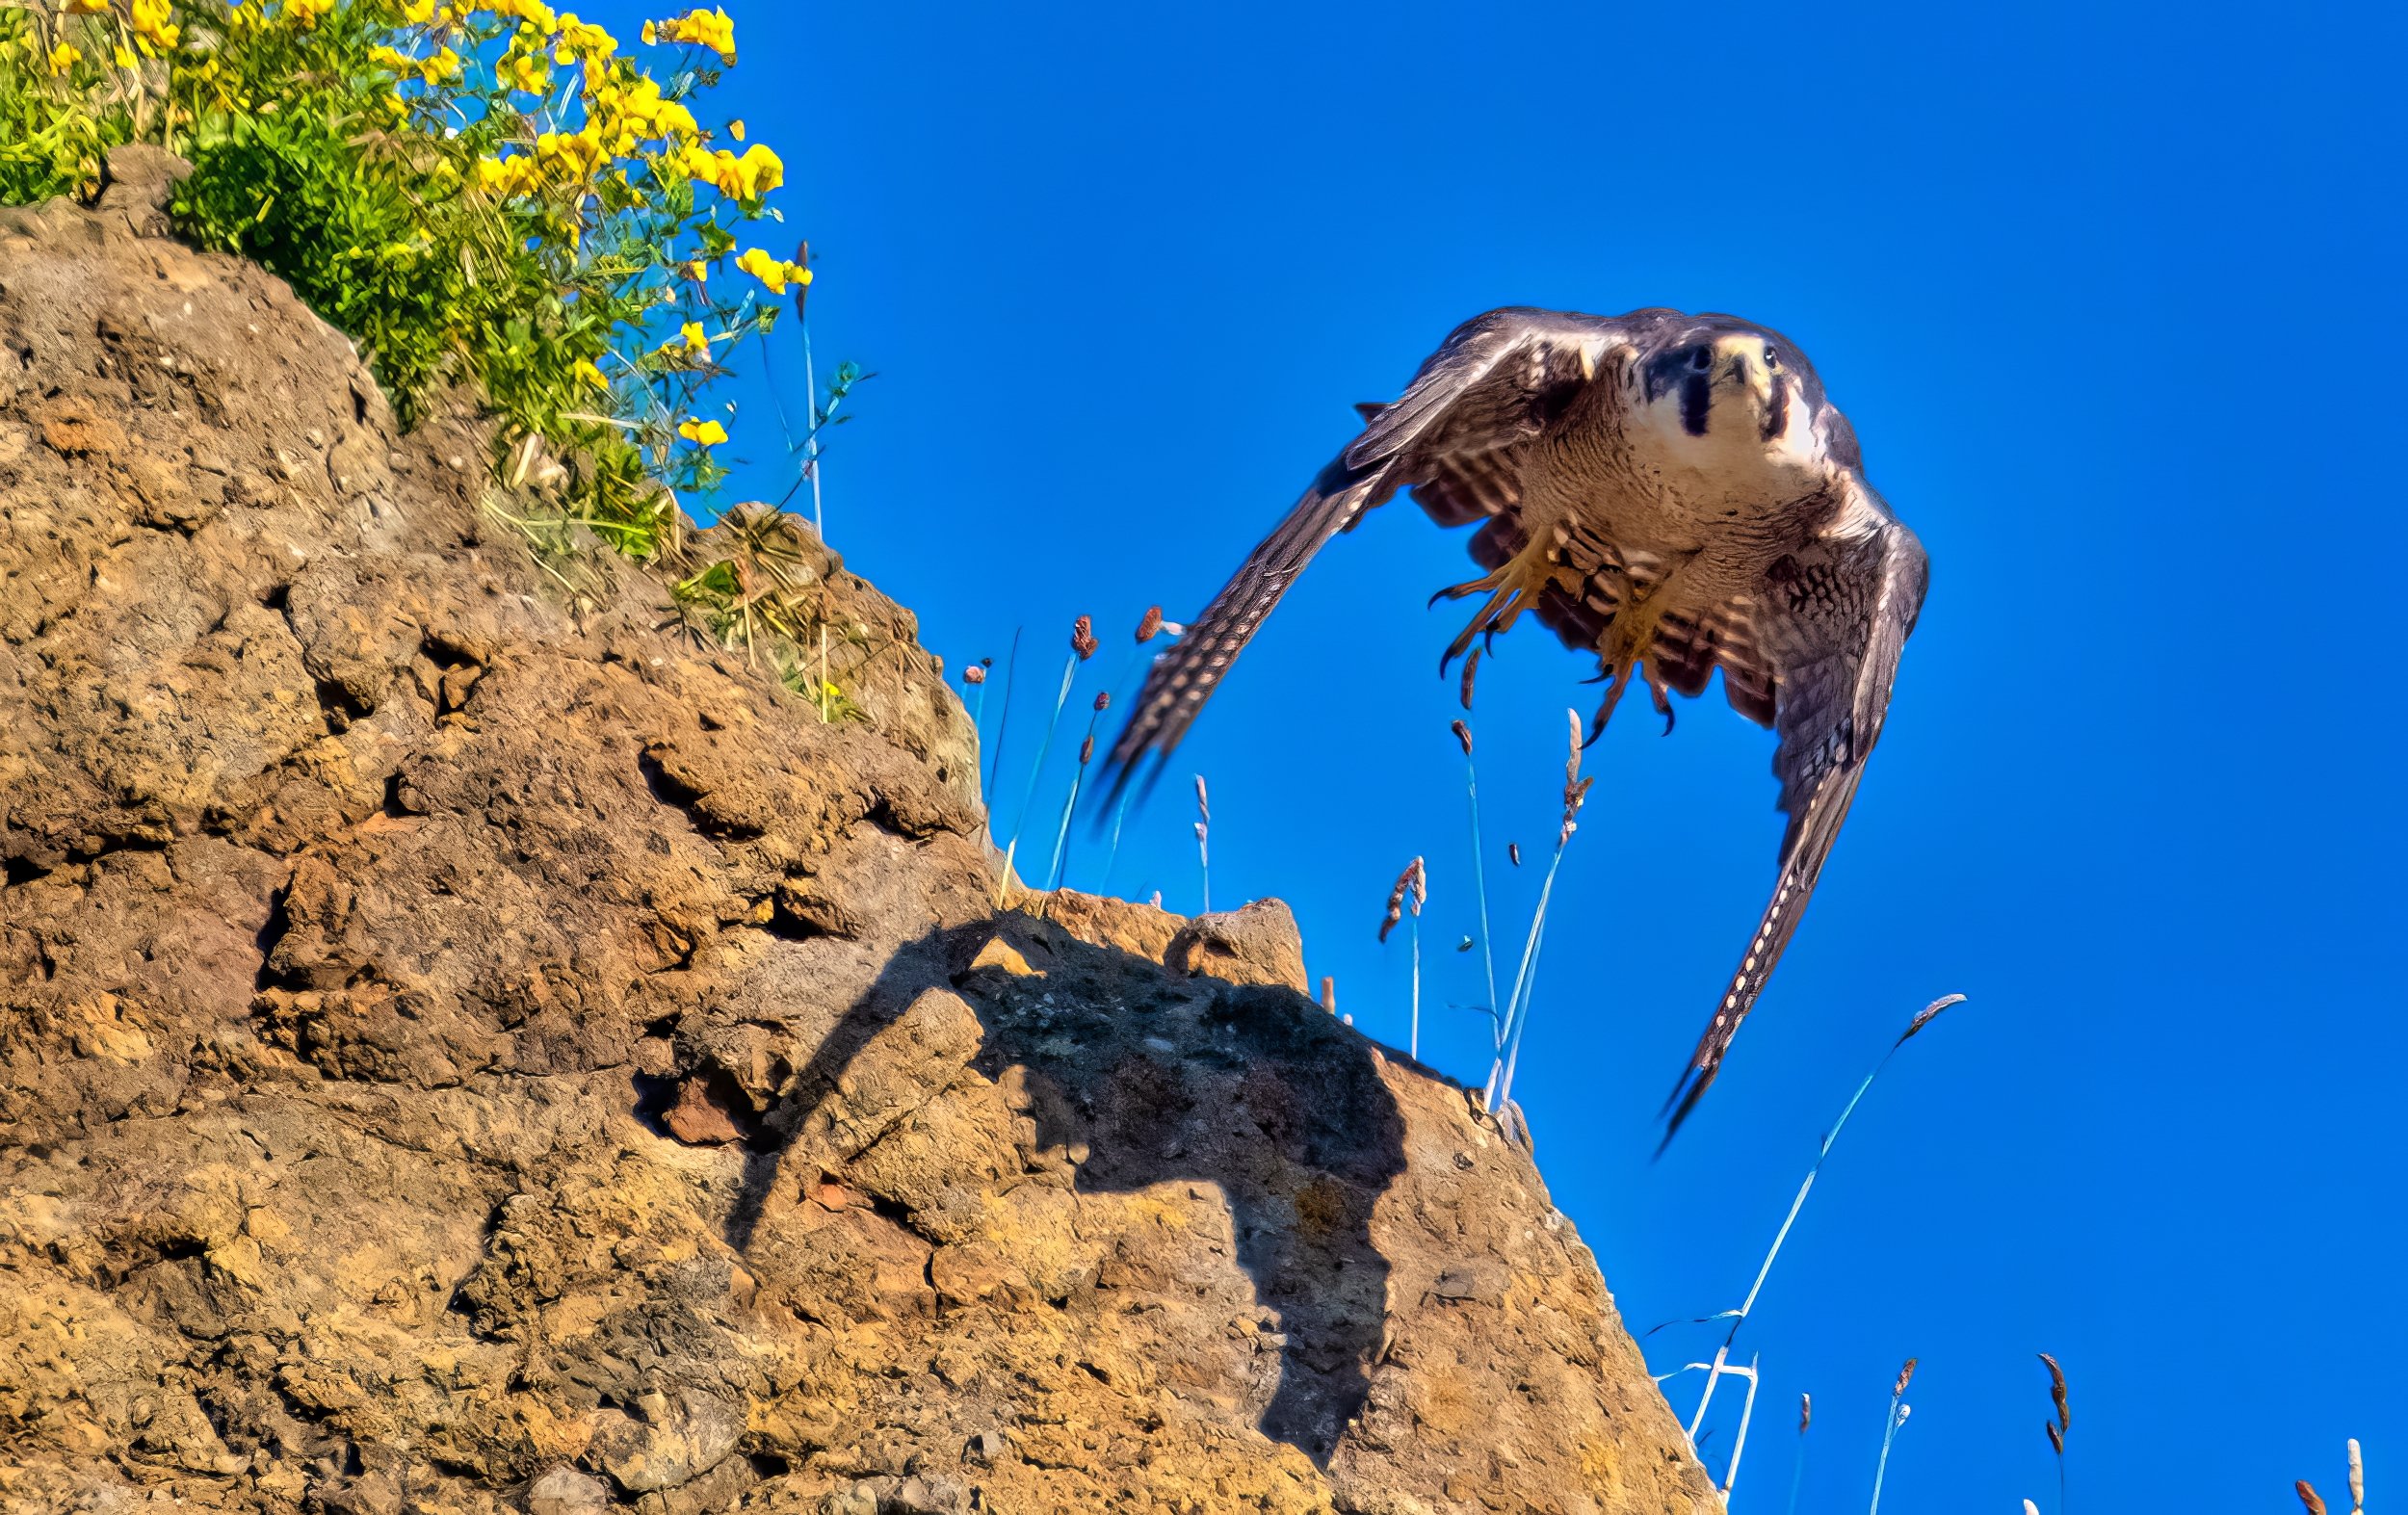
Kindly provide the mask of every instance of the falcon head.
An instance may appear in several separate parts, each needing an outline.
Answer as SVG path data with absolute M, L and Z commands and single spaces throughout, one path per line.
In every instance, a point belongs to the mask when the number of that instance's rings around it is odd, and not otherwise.
M 1634 367 L 1639 414 L 1675 456 L 1690 456 L 1702 466 L 1757 461 L 1818 469 L 1834 465 L 1853 469 L 1860 465 L 1854 436 L 1844 417 L 1824 401 L 1821 384 L 1804 354 L 1779 333 L 1727 317 L 1707 317 L 1665 333 Z

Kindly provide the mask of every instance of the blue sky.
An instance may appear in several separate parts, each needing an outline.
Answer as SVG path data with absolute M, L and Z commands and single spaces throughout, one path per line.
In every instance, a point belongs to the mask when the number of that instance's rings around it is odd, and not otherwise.
M 1653 1165 L 1654 1116 L 1763 901 L 1778 839 L 1768 737 L 1708 696 L 1664 739 L 1636 704 L 1589 758 L 1598 782 L 1558 884 L 1520 1088 L 1554 1194 L 1592 1244 L 1634 1327 L 1736 1304 L 1828 1121 L 1907 1016 L 1943 991 L 1972 998 L 1899 1057 L 1846 1134 L 1743 1337 L 1767 1375 L 1740 1508 L 1786 1500 L 1797 1392 L 1816 1395 L 1802 1509 L 1861 1508 L 1899 1360 L 1922 1359 L 1885 1496 L 1893 1508 L 2054 1509 L 2043 1349 L 2073 1378 L 2072 1498 L 2088 1508 L 2285 1508 L 2295 1476 L 2338 1488 L 2343 1437 L 2363 1437 L 2379 1489 L 2408 1457 L 2398 1078 L 2408 1042 L 2390 952 L 2402 824 L 2394 675 L 2408 332 L 2402 320 L 2397 13 L 2172 8 L 1231 6 L 1097 11 L 730 5 L 744 50 L 729 102 L 790 164 L 784 212 L 817 250 L 816 351 L 876 369 L 826 464 L 828 534 L 853 566 L 920 614 L 925 641 L 955 666 L 1026 639 L 1011 769 L 1028 759 L 1074 614 L 1094 614 L 1115 673 L 1145 605 L 1191 615 L 1354 427 L 1351 402 L 1390 397 L 1454 323 L 1497 304 L 1732 310 L 1801 343 L 1862 436 L 1871 476 L 1930 549 L 1933 584 L 1880 751 L 1806 924 L 1697 1120 Z M 1400 502 L 1326 552 L 1257 641 L 1179 756 L 1212 784 L 1215 901 L 1283 897 L 1359 1027 L 1402 1040 L 1406 951 L 1373 932 L 1403 860 L 1429 857 L 1427 1056 L 1468 1081 L 1486 1063 L 1478 960 L 1447 949 L 1477 927 L 1452 690 L 1433 669 L 1464 609 L 1423 600 L 1471 572 L 1461 545 Z M 1555 816 L 1565 706 L 1590 707 L 1592 667 L 1528 625 L 1482 670 L 1478 720 L 1499 945 L 1519 941 Z M 1133 822 L 1113 888 L 1195 909 L 1198 884 L 1183 782 Z M 755 402 L 737 439 L 773 459 L 774 424 Z M 1661 1369 L 1711 1344 L 1703 1331 L 1649 1342 Z M 1067 779 L 1068 739 L 1039 793 L 1049 818 Z M 1071 882 L 1101 882 L 1083 830 Z

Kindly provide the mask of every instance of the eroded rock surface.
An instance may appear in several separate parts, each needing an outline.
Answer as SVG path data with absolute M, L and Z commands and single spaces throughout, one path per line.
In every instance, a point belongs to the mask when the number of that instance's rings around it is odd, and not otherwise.
M 399 439 L 354 353 L 271 277 L 169 242 L 130 188 L 93 213 L 61 205 L 0 219 L 0 1509 L 106 1511 L 165 1497 L 200 1509 L 348 1512 L 1386 1511 L 1698 1512 L 1714 1503 L 1574 1232 L 1456 1088 L 1381 1053 L 1308 1002 L 1293 922 L 1273 906 L 1199 922 L 1081 896 L 997 917 L 968 725 L 903 613 L 823 561 L 884 669 L 858 693 L 872 722 L 829 724 L 757 670 L 679 635 L 658 582 L 595 564 L 572 599 L 482 509 L 486 443 L 463 423 Z

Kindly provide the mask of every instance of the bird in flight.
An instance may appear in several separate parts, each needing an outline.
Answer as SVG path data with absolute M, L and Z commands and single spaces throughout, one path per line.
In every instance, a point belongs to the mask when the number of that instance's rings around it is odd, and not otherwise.
M 1531 613 L 1569 646 L 1597 653 L 1606 689 L 1590 731 L 1600 731 L 1636 675 L 1669 724 L 1669 693 L 1700 694 L 1718 666 L 1732 707 L 1778 735 L 1773 767 L 1787 822 L 1771 898 L 1666 1106 L 1667 1144 L 1711 1084 L 1792 934 L 1824 864 L 1882 726 L 1898 665 L 1926 591 L 1926 554 L 1865 479 L 1858 441 L 1803 353 L 1779 333 L 1729 316 L 1649 308 L 1615 317 L 1508 307 L 1476 317 L 1449 335 L 1396 402 L 1357 406 L 1367 422 L 1151 671 L 1111 753 L 1122 785 L 1145 757 L 1167 758 L 1243 648 L 1320 548 L 1402 488 L 1442 527 L 1479 523 L 1469 549 L 1486 575 L 1439 591 L 1446 598 L 1480 597 L 1479 607 L 1447 650 L 1448 661 Z

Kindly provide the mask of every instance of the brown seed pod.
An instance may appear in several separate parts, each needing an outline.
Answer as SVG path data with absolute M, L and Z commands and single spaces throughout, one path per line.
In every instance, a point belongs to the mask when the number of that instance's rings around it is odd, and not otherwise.
M 1092 757 L 1095 745 L 1095 741 L 1091 733 L 1085 737 L 1080 750 L 1079 761 L 1082 767 L 1087 766 Z
M 1099 714 L 1110 709 L 1111 699 L 1110 691 L 1098 692 L 1093 703 L 1093 710 Z
M 961 675 L 963 682 L 968 685 L 975 686 L 983 684 L 987 676 L 985 666 L 979 665 L 971 665 L 963 668 Z
M 1909 1357 L 1902 1367 L 1894 1388 L 1894 1398 L 1901 1397 L 1905 1393 L 1918 1363 L 1918 1358 Z
M 2061 1431 L 2055 1422 L 2044 1422 L 2044 1431 L 2055 1454 L 2061 1458 L 2063 1453 L 2063 1440 Z
M 1452 721 L 1451 730 L 1460 744 L 1464 754 L 1467 758 L 1471 756 L 1473 748 L 1473 739 L 1471 731 L 1466 722 L 1458 718 Z
M 1100 644 L 1092 634 L 1091 616 L 1083 614 L 1075 618 L 1071 645 L 1078 659 L 1083 662 L 1089 658 Z
M 1522 863 L 1521 853 L 1518 843 L 1508 842 L 1508 855 L 1512 866 L 1518 868 Z
M 1139 644 L 1147 641 L 1160 632 L 1164 622 L 1162 608 L 1158 605 L 1151 605 L 1146 611 L 1136 631 L 1136 640 Z
M 2326 1506 L 2313 1486 L 2305 1479 L 2295 1481 L 2295 1490 L 2307 1515 L 2326 1515 Z
M 1469 712 L 1473 707 L 1477 668 L 1480 658 L 1480 649 L 1475 648 L 1466 657 L 1460 682 L 1459 696 L 1461 707 Z

